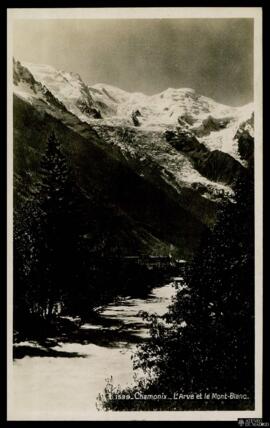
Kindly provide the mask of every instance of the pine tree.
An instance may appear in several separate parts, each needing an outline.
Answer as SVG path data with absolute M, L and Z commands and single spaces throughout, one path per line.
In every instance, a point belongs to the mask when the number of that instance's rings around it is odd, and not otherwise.
M 81 222 L 83 209 L 82 204 L 82 196 L 80 190 L 75 184 L 71 171 L 61 150 L 60 144 L 53 132 L 48 139 L 47 149 L 41 161 L 41 179 L 38 194 L 38 204 L 42 214 L 41 218 L 42 232 L 41 240 L 43 244 L 39 250 L 43 267 L 43 277 L 41 283 L 41 290 L 45 289 L 45 293 L 47 297 L 47 304 L 48 316 L 51 316 L 55 309 L 68 310 L 78 314 L 79 309 L 83 310 L 86 301 L 89 308 L 92 302 L 88 299 L 91 297 L 88 274 L 89 268 L 88 249 L 82 237 L 82 227 Z
M 63 154 L 58 140 L 53 132 L 48 139 L 46 150 L 40 162 L 40 180 L 32 192 L 28 201 L 15 216 L 14 231 L 15 277 L 15 299 L 16 305 L 15 316 L 20 312 L 32 314 L 48 321 L 55 317 L 59 311 L 68 310 L 79 311 L 80 303 L 87 300 L 86 292 L 91 293 L 86 288 L 88 284 L 87 271 L 88 252 L 83 240 L 80 220 L 81 206 L 81 197 L 79 189 L 75 186 L 71 171 Z
M 248 178 L 240 178 L 235 187 L 235 200 L 226 204 L 221 210 L 216 226 L 204 236 L 202 243 L 188 270 L 186 280 L 188 288 L 180 291 L 168 317 L 174 326 L 174 330 L 170 333 L 164 349 L 163 356 L 167 355 L 163 360 L 159 368 L 160 384 L 168 384 L 168 378 L 176 389 L 180 384 L 185 392 L 230 392 L 245 393 L 251 398 L 248 402 L 250 406 L 253 400 L 254 340 L 254 274 L 253 181 L 251 176 Z M 217 407 L 217 403 L 211 404 Z
M 254 350 L 254 242 L 253 181 L 251 177 L 239 179 L 235 187 L 235 201 L 227 204 L 220 213 L 218 221 L 214 229 L 207 234 L 190 267 L 187 278 L 189 289 L 179 292 L 177 300 L 172 309 L 171 317 L 178 327 L 180 336 L 179 347 L 176 353 L 183 365 L 178 372 L 179 376 L 178 381 L 185 385 L 200 391 L 210 390 L 211 392 L 232 391 L 248 394 L 252 403 L 253 390 Z M 181 328 L 181 323 L 185 321 L 185 327 Z

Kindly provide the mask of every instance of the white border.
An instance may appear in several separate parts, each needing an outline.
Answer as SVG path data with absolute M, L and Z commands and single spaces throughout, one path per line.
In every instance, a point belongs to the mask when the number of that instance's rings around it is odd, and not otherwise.
M 179 7 L 157 8 L 141 8 L 136 8 L 69 8 L 71 9 L 57 8 L 53 9 L 47 8 L 38 9 L 34 8 L 24 9 L 9 9 L 8 14 L 9 18 L 24 19 L 110 19 L 156 19 L 165 18 L 169 19 L 178 18 L 261 18 L 261 8 L 250 8 L 246 7 L 238 8 L 223 7 L 225 8 L 215 7 L 211 8 L 203 7 L 183 8 Z
M 262 284 L 262 261 L 263 257 L 262 240 L 262 194 L 263 172 L 262 167 L 263 163 L 262 152 L 262 8 L 204 8 L 126 8 L 84 9 L 80 8 L 68 9 L 50 9 L 46 8 L 34 9 L 8 9 L 8 43 L 7 70 L 8 80 L 7 84 L 8 100 L 7 109 L 8 113 L 7 176 L 7 230 L 8 236 L 7 254 L 8 258 L 7 271 L 8 286 L 7 295 L 7 311 L 8 341 L 7 345 L 8 371 L 8 389 L 7 393 L 8 403 L 8 420 L 104 420 L 108 421 L 133 420 L 168 420 L 186 421 L 190 420 L 201 421 L 228 421 L 240 418 L 262 418 L 262 333 L 263 329 L 262 316 L 263 301 Z M 13 208 L 13 117 L 12 106 L 12 48 L 13 44 L 12 37 L 13 33 L 12 28 L 14 20 L 21 19 L 157 19 L 160 18 L 254 18 L 254 91 L 255 113 L 255 246 L 255 397 L 255 411 L 184 411 L 170 412 L 166 411 L 148 412 L 89 412 L 75 419 L 69 414 L 45 415 L 37 414 L 34 410 L 31 415 L 18 415 L 12 405 L 13 377 L 12 348 L 13 309 L 12 305 L 13 299 L 13 252 L 12 248 L 13 234 L 12 224 Z

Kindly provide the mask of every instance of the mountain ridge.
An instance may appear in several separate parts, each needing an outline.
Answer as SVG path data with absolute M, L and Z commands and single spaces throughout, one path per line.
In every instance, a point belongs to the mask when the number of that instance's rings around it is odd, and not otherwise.
M 111 202 L 135 219 L 139 212 L 140 221 L 154 236 L 158 229 L 162 231 L 161 217 L 153 226 L 150 213 L 152 209 L 157 209 L 156 202 L 149 206 L 149 215 L 146 222 L 139 206 L 132 206 L 132 193 L 137 185 L 135 175 L 140 181 L 139 187 L 143 193 L 143 184 L 158 192 L 157 200 L 162 204 L 161 194 L 168 199 L 167 207 L 171 206 L 185 219 L 179 228 L 186 227 L 190 230 L 185 212 L 190 213 L 192 221 L 201 223 L 195 234 L 199 240 L 199 230 L 214 223 L 220 203 L 225 199 L 233 197 L 233 182 L 237 174 L 245 169 L 246 161 L 240 156 L 238 148 L 239 142 L 243 135 L 250 135 L 247 148 L 244 141 L 244 149 L 250 153 L 253 137 L 252 104 L 247 105 L 242 108 L 223 106 L 206 97 L 200 96 L 189 88 L 175 89 L 169 88 L 161 93 L 151 96 L 140 93 L 131 94 L 110 85 L 98 84 L 91 86 L 84 83 L 78 74 L 59 71 L 50 66 L 27 64 L 14 60 L 14 108 L 19 105 L 22 116 L 29 116 L 30 107 L 36 118 L 39 127 L 43 127 L 42 119 L 56 124 L 55 120 L 84 140 L 71 150 L 79 153 L 84 145 L 85 154 L 91 168 L 104 168 L 101 163 L 93 164 L 90 155 L 93 145 L 109 159 L 109 172 L 112 181 L 120 179 L 114 175 L 117 168 L 128 171 L 132 184 L 129 195 L 126 188 L 124 196 Z M 27 144 L 23 135 L 33 131 L 25 129 L 24 120 L 20 119 L 15 126 L 16 149 Z M 176 147 L 167 140 L 166 135 L 168 131 L 174 132 L 174 139 L 183 134 L 182 143 Z M 170 248 L 170 243 L 177 247 L 170 230 L 169 236 L 158 233 L 158 239 L 167 240 L 166 248 Z M 84 182 L 89 182 L 87 192 L 91 188 L 86 165 L 81 172 Z M 81 167 L 81 158 L 76 155 L 72 161 L 77 169 Z M 39 164 L 25 164 L 30 175 Z M 191 154 L 190 147 L 190 135 L 196 141 Z M 97 183 L 97 187 L 106 193 L 106 186 Z M 167 211 L 168 217 L 177 228 L 177 223 Z M 24 156 L 29 157 L 28 149 L 24 147 L 25 151 Z M 207 154 L 200 150 L 200 145 L 204 146 Z M 178 232 L 179 241 L 185 232 Z M 181 243 L 188 246 L 187 237 Z M 140 196 L 136 203 L 143 203 Z M 192 242 L 191 252 L 196 244 Z M 67 135 L 63 128 L 60 132 Z M 20 132 L 16 133 L 16 125 Z M 119 165 L 116 169 L 111 165 Z

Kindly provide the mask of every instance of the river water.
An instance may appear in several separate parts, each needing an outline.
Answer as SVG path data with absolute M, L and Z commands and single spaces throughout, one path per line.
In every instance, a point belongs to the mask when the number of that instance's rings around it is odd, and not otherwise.
M 48 352 L 48 348 L 33 342 L 21 342 L 18 347 L 32 349 L 36 352 L 19 359 L 15 359 L 10 377 L 11 385 L 9 397 L 9 411 L 13 419 L 43 420 L 69 420 L 94 419 L 100 415 L 96 407 L 96 399 L 98 394 L 103 391 L 106 384 L 106 379 L 112 376 L 114 384 L 124 386 L 133 383 L 133 373 L 131 357 L 139 341 L 146 340 L 149 334 L 146 321 L 140 316 L 140 311 L 161 315 L 165 313 L 176 291 L 172 283 L 160 287 L 154 288 L 145 299 L 128 297 L 119 299 L 116 303 L 109 304 L 101 310 L 97 323 L 86 324 L 82 325 L 78 334 L 71 338 L 53 343 L 53 338 Z

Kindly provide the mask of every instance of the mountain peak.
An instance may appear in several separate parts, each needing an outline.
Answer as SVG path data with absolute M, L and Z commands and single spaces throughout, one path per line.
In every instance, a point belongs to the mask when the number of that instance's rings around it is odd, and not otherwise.
M 179 127 L 191 132 L 209 148 L 222 150 L 236 157 L 238 156 L 234 138 L 239 127 L 244 122 L 250 119 L 253 109 L 253 103 L 240 107 L 232 107 L 218 103 L 212 99 L 199 94 L 193 88 L 174 88 L 170 87 L 158 94 L 148 95 L 138 92 L 129 92 L 106 83 L 97 83 L 92 86 L 85 84 L 78 73 L 58 70 L 49 65 L 17 62 L 17 69 L 19 68 L 19 64 L 26 80 L 31 78 L 38 82 L 51 93 L 53 97 L 69 111 L 81 120 L 90 124 L 97 120 L 102 120 L 102 125 L 129 127 L 135 126 L 148 132 L 157 131 Z M 40 94 L 32 93 L 35 98 Z M 17 86 L 16 91 L 22 90 Z M 28 100 L 31 92 L 27 93 Z

